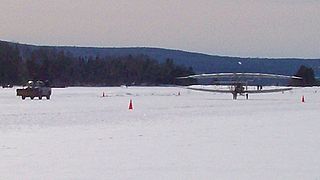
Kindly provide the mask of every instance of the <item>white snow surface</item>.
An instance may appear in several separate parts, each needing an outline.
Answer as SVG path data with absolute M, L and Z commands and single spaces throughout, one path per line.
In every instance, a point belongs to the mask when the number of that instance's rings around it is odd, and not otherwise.
M 133 179 L 144 180 L 181 179 L 185 180 L 216 179 L 264 179 L 269 180 L 300 179 L 320 180 L 320 174 L 320 93 L 317 88 L 300 88 L 284 93 L 258 94 L 250 95 L 249 100 L 241 97 L 237 100 L 232 100 L 232 94 L 224 94 L 194 91 L 177 87 L 112 87 L 94 88 L 74 87 L 62 89 L 53 89 L 53 94 L 50 100 L 23 100 L 15 94 L 16 87 L 11 89 L 0 89 L 0 179 L 69 179 Z M 134 109 L 128 111 L 128 105 L 131 98 Z M 300 102 L 303 95 L 306 103 Z M 107 96 L 102 98 L 103 92 Z

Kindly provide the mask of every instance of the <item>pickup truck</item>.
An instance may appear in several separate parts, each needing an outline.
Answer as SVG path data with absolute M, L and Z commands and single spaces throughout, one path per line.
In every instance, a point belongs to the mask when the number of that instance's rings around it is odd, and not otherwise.
M 34 99 L 36 97 L 38 97 L 40 99 L 42 99 L 42 97 L 46 97 L 46 99 L 50 99 L 51 93 L 51 88 L 43 82 L 41 81 L 28 81 L 27 87 L 26 88 L 18 89 L 16 90 L 17 94 L 17 96 L 21 96 L 23 100 L 27 97 L 29 97 L 32 99 Z

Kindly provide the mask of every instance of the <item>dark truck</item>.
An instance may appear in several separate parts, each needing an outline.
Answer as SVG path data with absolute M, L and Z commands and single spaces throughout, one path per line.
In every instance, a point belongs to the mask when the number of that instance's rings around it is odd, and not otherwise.
M 42 99 L 42 97 L 47 97 L 45 98 L 50 99 L 51 93 L 51 88 L 47 85 L 49 84 L 42 82 L 44 81 L 28 81 L 27 87 L 26 88 L 18 89 L 16 90 L 17 94 L 17 96 L 21 96 L 23 100 L 27 97 L 30 97 L 31 99 L 35 99 L 33 98 L 37 97 L 40 99 Z

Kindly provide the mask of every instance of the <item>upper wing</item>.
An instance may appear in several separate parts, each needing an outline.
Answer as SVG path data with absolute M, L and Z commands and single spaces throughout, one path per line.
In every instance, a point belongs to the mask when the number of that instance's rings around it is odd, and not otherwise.
M 252 73 L 215 73 L 211 74 L 202 74 L 192 75 L 183 77 L 179 77 L 176 79 L 181 79 L 194 78 L 198 79 L 215 78 L 263 78 L 282 79 L 302 79 L 301 77 L 293 76 L 282 75 L 274 74 L 253 73 Z
M 292 90 L 292 88 L 283 88 L 279 89 L 272 89 L 258 90 L 245 90 L 244 93 L 267 93 L 278 92 L 282 92 Z

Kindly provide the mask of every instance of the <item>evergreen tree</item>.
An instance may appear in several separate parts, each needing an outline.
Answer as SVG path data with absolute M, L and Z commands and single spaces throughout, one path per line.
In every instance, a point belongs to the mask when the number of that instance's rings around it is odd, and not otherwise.
M 305 67 L 307 66 L 302 65 L 299 69 L 295 75 L 295 76 L 303 78 L 300 80 L 291 80 L 293 81 L 289 84 L 296 86 L 312 86 L 314 85 L 316 81 L 315 79 L 314 70 L 311 68 Z

